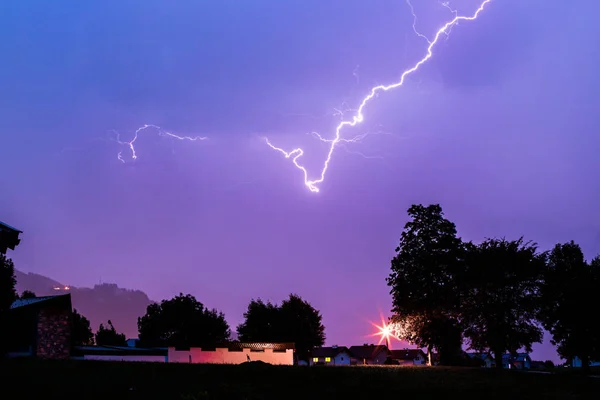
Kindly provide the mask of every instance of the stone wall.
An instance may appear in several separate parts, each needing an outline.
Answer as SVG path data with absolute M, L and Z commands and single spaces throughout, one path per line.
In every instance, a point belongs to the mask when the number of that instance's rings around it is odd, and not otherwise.
M 69 310 L 47 307 L 49 308 L 43 308 L 39 311 L 37 325 L 37 339 L 36 354 L 38 358 L 55 359 L 69 359 L 71 347 L 70 345 L 70 336 L 71 332 L 70 325 L 70 314 Z

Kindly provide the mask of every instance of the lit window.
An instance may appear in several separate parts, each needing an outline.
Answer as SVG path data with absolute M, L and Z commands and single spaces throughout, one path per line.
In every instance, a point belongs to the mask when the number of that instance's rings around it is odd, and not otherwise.
M 331 362 L 331 358 L 330 357 L 326 357 L 325 360 L 325 362 Z
M 314 363 L 318 362 L 318 358 L 316 357 L 314 357 L 313 360 L 313 362 L 316 362 Z

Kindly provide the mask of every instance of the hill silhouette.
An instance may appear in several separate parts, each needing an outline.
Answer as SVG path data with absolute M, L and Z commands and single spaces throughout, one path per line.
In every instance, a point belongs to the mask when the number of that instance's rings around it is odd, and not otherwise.
M 98 329 L 100 323 L 105 323 L 110 319 L 118 332 L 125 334 L 127 338 L 138 338 L 137 318 L 145 314 L 147 306 L 152 302 L 143 291 L 120 288 L 115 284 L 109 283 L 98 284 L 92 288 L 68 286 L 45 276 L 33 273 L 24 273 L 15 269 L 16 289 L 19 294 L 26 290 L 32 291 L 38 296 L 44 296 L 71 293 L 73 307 L 88 319 L 94 332 Z

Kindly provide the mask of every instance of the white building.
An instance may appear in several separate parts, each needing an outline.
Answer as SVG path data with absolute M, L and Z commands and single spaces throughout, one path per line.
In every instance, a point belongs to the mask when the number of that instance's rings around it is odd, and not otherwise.
M 420 349 L 405 349 L 401 350 L 391 350 L 390 353 L 391 360 L 399 365 L 404 365 L 408 366 L 413 365 L 417 366 L 422 365 L 426 365 L 427 361 L 427 355 Z
M 575 356 L 571 361 L 570 365 L 574 368 L 581 368 L 582 366 L 582 361 L 579 357 Z M 600 361 L 590 361 L 590 367 L 599 367 L 600 365 Z
M 310 362 L 309 362 L 311 366 L 316 365 L 339 366 L 342 365 L 351 365 L 351 360 L 352 356 L 348 348 L 343 346 L 333 346 L 329 347 L 323 347 L 317 348 L 312 350 L 311 355 Z

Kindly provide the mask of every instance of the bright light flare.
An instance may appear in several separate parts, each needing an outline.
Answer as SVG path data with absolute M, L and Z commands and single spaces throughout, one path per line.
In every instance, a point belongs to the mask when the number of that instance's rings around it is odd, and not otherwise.
M 265 138 L 266 144 L 271 148 L 279 152 L 287 158 L 291 159 L 293 164 L 303 173 L 304 181 L 305 186 L 312 192 L 319 192 L 319 186 L 324 180 L 332 158 L 332 156 L 337 145 L 346 141 L 342 136 L 342 132 L 343 128 L 356 126 L 364 121 L 364 116 L 363 111 L 367 104 L 381 92 L 385 92 L 400 87 L 404 84 L 406 77 L 415 72 L 433 56 L 433 49 L 442 36 L 448 36 L 453 26 L 462 21 L 470 21 L 475 20 L 484 9 L 484 7 L 493 0 L 484 0 L 477 9 L 472 16 L 462 16 L 448 6 L 448 1 L 441 4 L 447 8 L 454 14 L 454 18 L 442 26 L 436 33 L 431 40 L 416 30 L 416 17 L 414 10 L 410 1 L 407 2 L 411 10 L 413 18 L 413 23 L 412 27 L 416 34 L 427 41 L 428 45 L 425 56 L 418 61 L 414 66 L 404 71 L 397 82 L 387 85 L 379 85 L 372 88 L 367 96 L 364 97 L 352 118 L 339 123 L 335 130 L 334 138 L 329 140 L 329 149 L 322 168 L 317 178 L 313 179 L 309 178 L 309 173 L 305 166 L 301 165 L 299 161 L 305 151 L 301 148 L 297 148 L 288 152 L 272 144 L 267 137 Z
M 382 316 L 381 321 L 381 325 L 376 324 L 371 321 L 371 325 L 378 331 L 369 336 L 379 337 L 378 345 L 385 343 L 391 349 L 390 340 L 395 339 L 400 341 L 396 335 L 394 325 L 386 322 Z

